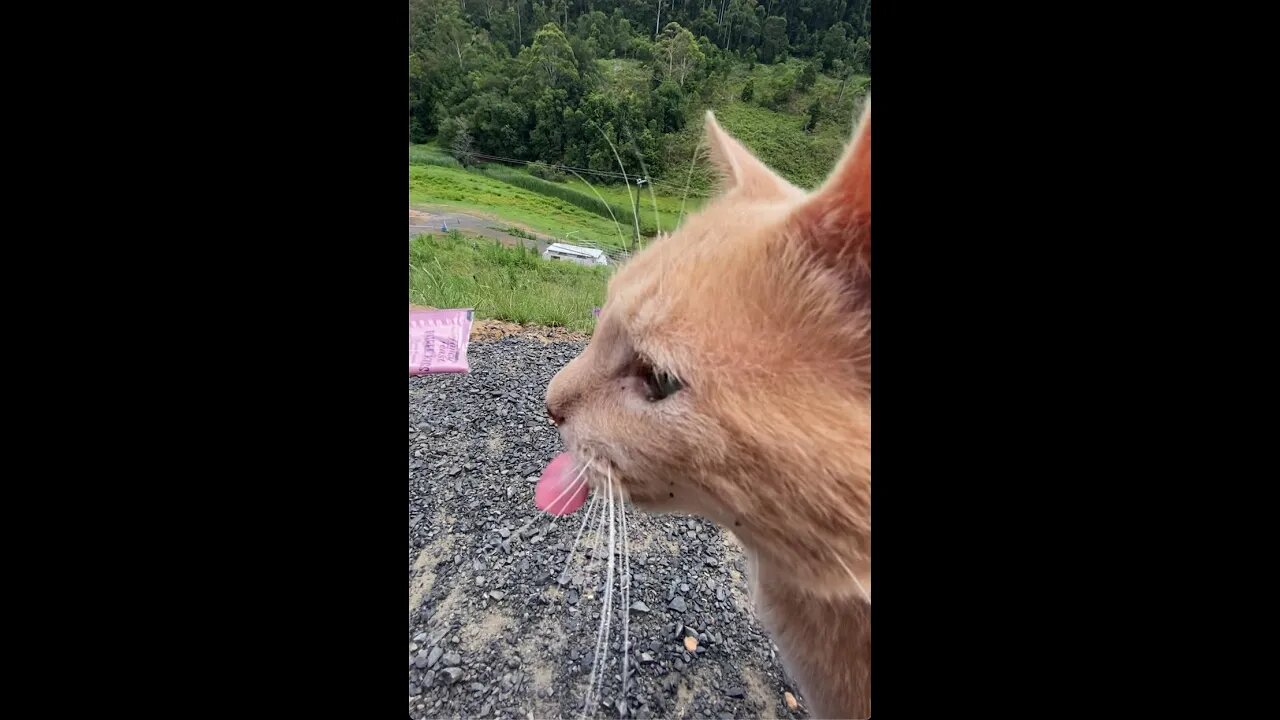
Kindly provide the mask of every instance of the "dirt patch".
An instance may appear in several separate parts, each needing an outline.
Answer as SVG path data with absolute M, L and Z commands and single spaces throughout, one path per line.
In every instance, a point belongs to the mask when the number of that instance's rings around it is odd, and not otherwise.
M 554 342 L 577 341 L 588 339 L 588 334 L 559 327 L 533 326 L 524 326 L 514 323 L 498 320 L 484 319 L 473 322 L 472 331 L 470 337 L 472 341 L 490 341 L 515 336 L 539 340 L 545 343 Z
M 464 603 L 465 592 L 461 586 L 455 585 L 444 598 L 435 608 L 431 620 L 430 626 L 434 634 L 438 634 L 441 638 L 447 632 L 451 619 L 458 614 Z
M 717 693 L 705 676 L 704 668 L 700 667 L 681 679 L 677 688 L 675 708 L 671 717 L 684 718 L 690 716 L 693 702 L 696 698 L 712 696 Z
M 453 551 L 453 538 L 451 534 L 444 534 L 421 549 L 413 564 L 414 573 L 410 580 L 409 591 L 409 612 L 413 613 L 420 607 L 424 598 L 429 594 L 436 579 L 435 567 L 437 562 Z M 437 517 L 435 523 L 435 527 L 443 527 L 442 519 Z
M 483 342 L 499 340 L 508 337 L 517 337 L 533 339 L 544 343 L 579 341 L 590 339 L 588 334 L 564 328 L 532 325 L 522 325 L 502 320 L 477 318 L 473 320 L 469 338 L 471 342 Z M 409 303 L 409 310 L 434 310 L 438 308 L 416 305 Z
M 782 715 L 778 704 L 782 697 L 782 690 L 772 691 L 761 672 L 757 668 L 750 666 L 744 666 L 740 672 L 749 702 L 756 713 L 755 717 L 770 718 L 776 718 Z
M 560 716 L 560 708 L 548 699 L 555 693 L 554 681 L 559 665 L 553 658 L 562 658 L 564 653 L 565 644 L 564 635 L 540 632 L 538 636 L 546 648 L 544 652 L 536 648 L 533 637 L 527 637 L 518 645 L 517 650 L 522 662 L 521 667 L 522 671 L 527 674 L 529 691 L 526 695 L 522 706 L 525 712 L 536 718 L 551 718 Z
M 501 457 L 505 449 L 505 444 L 501 433 L 496 430 L 491 430 L 486 440 L 486 448 L 489 454 L 494 457 Z
M 462 647 L 469 652 L 474 652 L 482 649 L 490 645 L 496 645 L 506 631 L 514 625 L 514 619 L 504 613 L 494 606 L 485 614 L 479 618 L 470 619 L 461 632 Z

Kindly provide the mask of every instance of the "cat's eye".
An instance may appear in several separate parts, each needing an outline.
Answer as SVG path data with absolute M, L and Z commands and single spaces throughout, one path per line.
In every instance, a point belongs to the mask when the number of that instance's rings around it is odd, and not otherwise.
M 682 389 L 684 385 L 676 376 L 670 373 L 654 369 L 648 366 L 644 366 L 643 371 L 647 400 L 654 402 L 664 399 Z

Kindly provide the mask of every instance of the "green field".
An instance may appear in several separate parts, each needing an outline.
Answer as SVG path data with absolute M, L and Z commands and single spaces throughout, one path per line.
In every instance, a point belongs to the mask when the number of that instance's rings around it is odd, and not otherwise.
M 611 220 L 559 199 L 521 188 L 471 171 L 428 165 L 410 165 L 409 170 L 409 199 L 411 204 L 429 204 L 473 211 L 480 215 L 487 215 L 562 239 L 574 233 L 570 239 L 582 239 L 613 247 L 621 247 L 631 242 L 632 230 L 620 228 Z
M 474 307 L 477 317 L 502 319 L 518 323 L 557 326 L 588 332 L 594 327 L 593 308 L 603 305 L 609 270 L 543 260 L 531 249 L 503 247 L 492 241 L 472 240 L 452 233 L 448 236 L 421 235 L 410 240 L 410 276 L 409 303 L 448 308 Z
M 745 67 L 737 67 L 724 85 L 718 88 L 706 109 L 713 110 L 719 123 L 771 168 L 798 187 L 813 189 L 822 183 L 840 156 L 853 131 L 856 109 L 854 99 L 869 80 L 866 76 L 852 76 L 838 103 L 840 81 L 819 73 L 813 87 L 805 92 L 797 92 L 777 110 L 762 106 L 762 97 L 779 81 L 803 68 L 804 62 L 794 59 L 779 65 L 757 65 L 749 73 Z M 699 114 L 679 132 L 666 137 L 664 152 L 668 169 L 662 181 L 684 187 L 694 149 L 702 141 L 702 159 L 695 165 L 692 182 L 693 194 L 714 193 L 715 175 L 707 162 L 703 119 Z M 815 98 L 823 99 L 822 116 L 814 132 L 806 132 L 807 110 Z M 755 97 L 750 103 L 739 98 L 748 80 L 754 81 Z
M 521 165 L 496 164 L 465 170 L 443 149 L 431 143 L 410 146 L 410 202 L 468 210 L 561 239 L 582 240 L 617 248 L 632 244 L 634 221 L 626 213 L 638 191 L 638 220 L 642 236 L 674 230 L 681 218 L 682 200 L 687 214 L 696 211 L 715 190 L 715 175 L 707 161 L 702 114 L 699 108 L 680 132 L 664 135 L 665 168 L 652 190 L 598 182 L 588 175 L 591 186 L 571 175 L 562 182 L 551 183 L 534 178 Z M 739 66 L 700 108 L 713 108 L 720 123 L 778 173 L 800 187 L 813 189 L 826 178 L 851 134 L 856 110 L 854 100 L 869 78 L 853 76 L 838 103 L 840 81 L 819 73 L 812 89 L 793 93 L 783 103 L 769 100 L 776 88 L 787 86 L 805 63 L 796 59 L 775 65 Z M 649 79 L 643 65 L 637 60 L 609 59 L 596 61 L 605 82 L 619 91 L 647 92 Z M 813 132 L 806 132 L 808 109 L 816 97 L 822 101 L 822 116 Z M 756 97 L 748 103 L 739 99 L 747 81 L 752 81 Z M 617 223 L 598 202 L 599 197 L 609 204 Z M 695 148 L 702 147 L 690 174 Z
M 681 200 L 682 194 L 670 194 L 668 187 L 656 188 L 652 197 L 647 187 L 631 187 L 629 191 L 625 185 L 608 185 L 592 183 L 596 191 L 609 202 L 624 206 L 633 201 L 638 202 L 638 208 L 641 221 L 646 227 L 653 227 L 669 233 L 675 228 L 680 217 Z M 591 188 L 577 178 L 570 178 L 564 184 L 585 194 L 592 194 Z M 699 196 L 690 195 L 685 206 L 685 215 L 697 210 L 705 200 Z M 655 200 L 657 209 L 657 222 L 654 218 Z

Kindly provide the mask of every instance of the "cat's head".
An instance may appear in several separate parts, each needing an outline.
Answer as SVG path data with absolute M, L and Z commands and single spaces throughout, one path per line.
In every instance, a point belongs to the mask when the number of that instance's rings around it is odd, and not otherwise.
M 586 350 L 555 377 L 547 390 L 547 407 L 568 449 L 597 490 L 610 478 L 631 502 L 645 510 L 697 513 L 731 530 L 760 555 L 790 569 L 799 583 L 827 595 L 846 595 L 870 586 L 870 349 L 871 185 L 870 102 L 854 136 L 827 183 L 810 195 L 780 178 L 721 128 L 708 112 L 706 126 L 711 157 L 724 176 L 721 194 L 669 236 L 656 241 L 622 267 L 612 279 L 595 334 Z

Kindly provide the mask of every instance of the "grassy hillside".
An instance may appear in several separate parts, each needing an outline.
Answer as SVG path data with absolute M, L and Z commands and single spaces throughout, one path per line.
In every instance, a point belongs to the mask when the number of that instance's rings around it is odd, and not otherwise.
M 504 247 L 492 242 L 469 240 L 452 233 L 448 236 L 422 235 L 410 240 L 410 279 L 409 300 L 411 304 L 452 308 L 473 307 L 478 317 L 501 319 L 519 323 L 558 326 L 589 332 L 594 326 L 592 309 L 603 304 L 608 275 L 606 268 L 588 268 L 569 263 L 542 260 L 531 250 Z
M 538 232 L 562 238 L 573 232 L 573 237 L 615 247 L 622 247 L 624 242 L 619 236 L 619 230 L 613 221 L 568 202 L 509 184 L 473 171 L 429 165 L 410 165 L 409 170 L 409 200 L 411 204 L 429 204 L 474 211 L 478 215 L 489 216 L 528 227 Z M 622 235 L 629 244 L 631 234 L 623 227 Z
M 605 184 L 605 177 L 583 175 L 595 189 L 570 174 L 564 181 L 553 183 L 532 177 L 521 164 L 496 164 L 466 171 L 445 151 L 431 143 L 410 147 L 410 201 L 472 210 L 560 238 L 581 239 L 616 247 L 631 242 L 633 221 L 629 213 L 636 189 L 619 184 Z M 769 166 L 799 187 L 814 188 L 822 182 L 838 159 L 851 132 L 862 90 L 870 79 L 859 75 L 850 79 L 839 102 L 840 80 L 821 74 L 807 91 L 794 91 L 793 82 L 806 63 L 795 59 L 778 65 L 738 66 L 713 94 L 709 104 L 721 125 L 760 157 Z M 708 103 L 691 105 L 686 125 L 681 131 L 664 136 L 665 170 L 655 181 L 653 198 L 646 187 L 640 190 L 638 208 L 642 236 L 676 228 L 684 201 L 686 214 L 697 210 L 715 190 L 714 174 L 706 159 L 702 116 Z M 648 92 L 649 74 L 637 60 L 609 59 L 596 62 L 606 83 L 618 91 Z M 817 99 L 821 111 L 815 128 L 808 132 L 809 108 Z M 749 102 L 741 99 L 743 87 L 751 81 L 755 95 Z M 702 148 L 690 174 L 690 164 L 700 143 Z M 621 240 L 609 209 L 621 225 Z
M 799 187 L 811 189 L 821 184 L 839 157 L 852 132 L 857 108 L 855 100 L 869 81 L 867 76 L 854 76 L 848 81 L 843 95 L 837 103 L 841 81 L 822 74 L 808 91 L 794 93 L 786 103 L 774 109 L 764 106 L 770 93 L 803 69 L 804 61 L 793 59 L 784 64 L 755 66 L 750 72 L 745 66 L 738 67 L 715 93 L 710 105 L 720 124 L 761 158 L 768 166 Z M 677 180 L 683 188 L 694 148 L 704 138 L 702 117 L 700 112 L 677 135 L 669 138 L 665 151 L 666 167 L 680 170 L 677 174 L 668 169 L 666 181 Z M 695 193 L 706 194 L 714 191 L 714 175 L 704 159 L 694 167 L 692 184 Z M 816 98 L 821 102 L 822 114 L 814 132 L 805 132 L 809 106 Z M 741 94 L 748 81 L 753 83 L 754 97 L 750 102 L 741 101 Z M 705 141 L 702 154 L 705 159 Z

